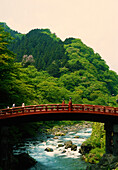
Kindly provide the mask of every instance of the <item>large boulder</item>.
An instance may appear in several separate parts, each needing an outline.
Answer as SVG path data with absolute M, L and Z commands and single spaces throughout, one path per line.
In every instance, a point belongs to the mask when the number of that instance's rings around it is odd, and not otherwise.
M 11 164 L 11 169 L 13 170 L 17 170 L 15 169 L 20 170 L 23 169 L 21 170 L 27 169 L 33 166 L 37 163 L 37 161 L 31 157 L 26 153 L 21 153 L 21 154 L 14 156 L 12 161 Z
M 76 151 L 77 149 L 77 145 L 73 144 L 71 140 L 69 141 L 67 141 L 64 143 L 65 149 L 71 148 L 71 151 Z
M 81 146 L 80 150 L 79 148 L 79 153 L 82 153 L 80 154 L 85 155 L 87 152 L 88 154 L 90 150 L 94 148 L 93 147 L 91 144 L 83 143 Z

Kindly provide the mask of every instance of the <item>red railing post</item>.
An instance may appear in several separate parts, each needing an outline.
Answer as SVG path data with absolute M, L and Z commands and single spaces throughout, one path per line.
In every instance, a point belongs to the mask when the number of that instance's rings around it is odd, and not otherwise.
M 57 104 L 57 109 L 56 107 L 57 111 L 59 110 L 59 106 Z
M 103 110 L 105 114 L 106 111 L 106 107 L 105 106 Z
M 93 112 L 95 112 L 95 106 L 93 106 Z
M 24 107 L 22 107 L 22 112 L 24 115 Z
M 36 112 L 36 106 L 34 106 L 34 112 Z
M 82 111 L 86 110 L 85 109 L 85 106 L 83 104 L 82 106 Z
M 114 108 L 114 113 L 116 113 L 116 108 Z
M 45 111 L 47 111 L 47 104 L 45 107 Z
M 52 105 L 51 107 L 51 111 L 53 111 L 54 107 Z
M 72 111 L 73 110 L 72 105 L 72 100 L 70 96 L 69 105 L 69 111 Z

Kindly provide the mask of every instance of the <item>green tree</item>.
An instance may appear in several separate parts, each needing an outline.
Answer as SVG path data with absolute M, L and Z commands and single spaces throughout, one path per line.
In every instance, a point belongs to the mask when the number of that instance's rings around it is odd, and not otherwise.
M 0 100 L 1 105 L 4 105 L 6 99 L 10 100 L 9 99 L 9 95 L 8 94 L 9 90 L 9 86 L 8 85 L 11 80 L 12 82 L 12 78 L 11 77 L 16 68 L 15 69 L 14 61 L 15 55 L 9 50 L 8 49 L 8 45 L 10 42 L 11 38 L 9 34 L 5 32 L 4 31 L 2 27 L 0 27 L 0 97 L 1 95 Z
M 3 28 L 1 26 L 0 28 L 0 107 L 3 108 L 7 106 L 7 105 L 11 105 L 15 102 L 17 105 L 21 105 L 22 102 L 27 102 L 29 97 L 33 97 L 30 86 L 25 84 L 26 83 L 21 81 L 20 76 L 19 77 L 21 71 L 19 67 L 19 65 L 14 62 L 15 58 L 15 55 L 8 49 L 8 45 L 11 41 L 11 39 L 12 39 L 8 33 L 4 32 Z

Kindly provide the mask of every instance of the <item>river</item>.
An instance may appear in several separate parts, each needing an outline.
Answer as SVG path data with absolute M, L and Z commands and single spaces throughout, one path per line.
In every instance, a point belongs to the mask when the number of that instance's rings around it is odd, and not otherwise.
M 45 137 L 45 141 L 44 139 L 42 140 L 41 136 L 35 137 L 37 138 L 27 139 L 23 145 L 19 146 L 19 148 L 14 150 L 14 154 L 18 154 L 24 152 L 26 152 L 32 157 L 36 160 L 37 160 L 37 164 L 33 167 L 27 170 L 84 170 L 88 164 L 84 162 L 81 158 L 81 154 L 79 153 L 79 149 L 82 143 L 89 137 L 90 137 L 92 129 L 90 128 L 85 128 L 75 132 L 73 131 L 69 132 L 64 136 L 58 136 L 58 139 L 54 139 L 54 136 L 52 135 Z M 64 143 L 64 142 L 68 141 L 71 140 L 73 144 L 77 145 L 77 151 L 71 151 L 71 148 L 65 149 L 63 145 Z M 52 152 L 48 152 L 44 150 L 48 147 L 54 150 Z M 59 144 L 62 144 L 62 147 L 58 147 Z M 79 136 L 78 138 L 76 137 Z

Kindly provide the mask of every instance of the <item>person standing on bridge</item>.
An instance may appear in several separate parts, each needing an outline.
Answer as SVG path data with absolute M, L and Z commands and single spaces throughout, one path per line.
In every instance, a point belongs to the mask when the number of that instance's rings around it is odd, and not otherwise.
M 12 107 L 15 107 L 15 104 L 13 104 Z
M 24 105 L 26 104 L 22 103 L 22 107 L 26 106 Z
M 65 100 L 63 98 L 62 106 L 65 105 Z
M 72 111 L 72 98 L 70 96 L 69 105 L 69 111 Z

